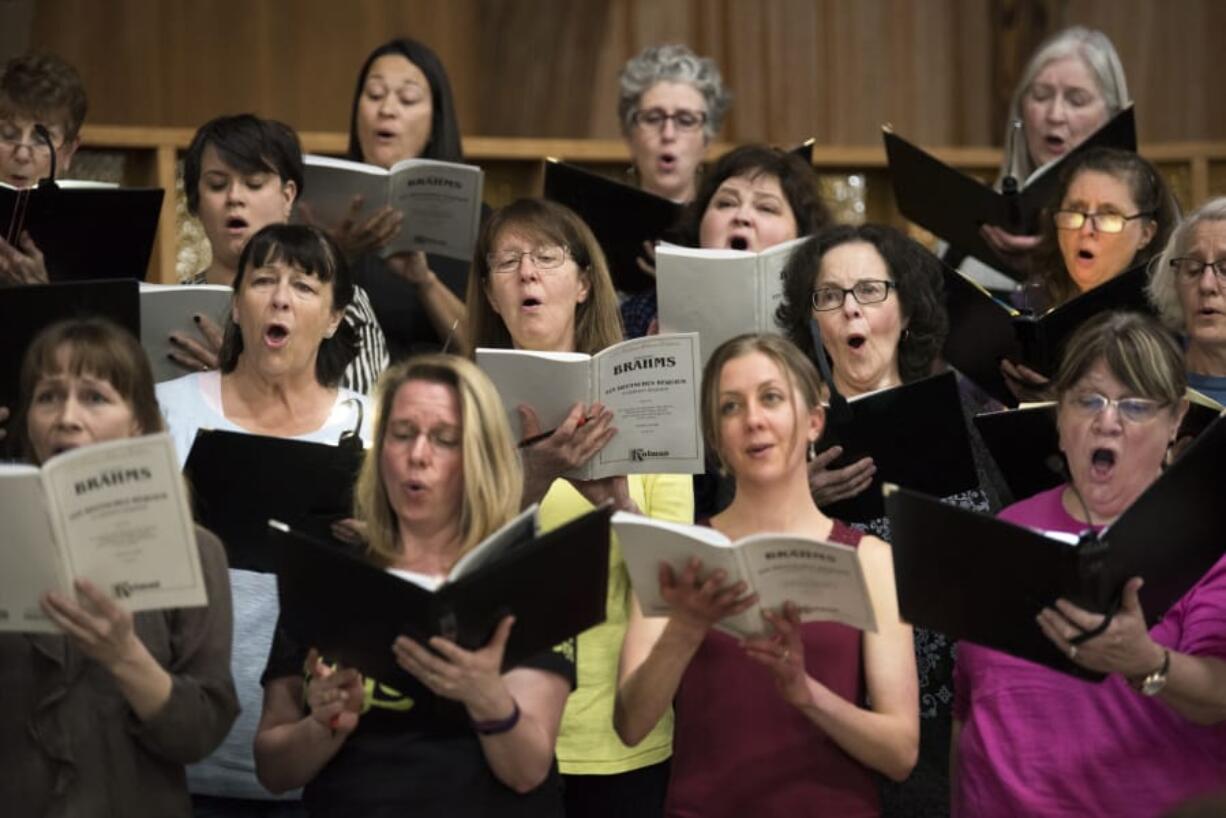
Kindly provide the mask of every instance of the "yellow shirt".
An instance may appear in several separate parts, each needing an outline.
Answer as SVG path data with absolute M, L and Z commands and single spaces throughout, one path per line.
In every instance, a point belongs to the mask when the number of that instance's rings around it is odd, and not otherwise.
M 629 615 L 631 589 L 628 574 L 615 537 L 611 542 L 606 622 L 579 635 L 577 650 L 577 686 L 568 699 L 555 752 L 562 774 L 610 775 L 638 769 L 664 761 L 671 756 L 673 719 L 671 708 L 641 743 L 631 749 L 620 740 L 613 727 L 613 710 L 616 691 L 620 651 Z M 684 523 L 693 522 L 692 476 L 691 475 L 632 475 L 628 477 L 630 496 L 646 516 Z M 542 531 L 556 528 L 594 508 L 567 480 L 555 480 L 541 504 L 539 518 Z

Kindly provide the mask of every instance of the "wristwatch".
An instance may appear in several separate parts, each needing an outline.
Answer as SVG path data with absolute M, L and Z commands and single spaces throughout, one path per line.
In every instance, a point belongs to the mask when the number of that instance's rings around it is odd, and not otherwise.
M 1163 649 L 1164 657 L 1161 667 L 1134 683 L 1134 688 L 1143 695 L 1151 697 L 1159 694 L 1167 684 L 1170 665 L 1170 650 Z

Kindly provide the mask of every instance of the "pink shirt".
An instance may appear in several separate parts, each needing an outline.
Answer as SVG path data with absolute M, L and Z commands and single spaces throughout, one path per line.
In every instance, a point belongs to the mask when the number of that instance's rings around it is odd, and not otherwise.
M 952 807 L 954 816 L 1155 816 L 1199 794 L 1226 787 L 1226 724 L 1203 728 L 1186 720 L 1159 699 L 1141 696 L 1116 674 L 1097 685 L 965 641 L 959 645 L 955 676 L 954 718 L 963 723 L 958 749 L 957 785 Z M 1182 653 L 1226 659 L 1226 556 L 1149 631 L 1154 641 Z M 1036 528 L 1077 533 L 1086 527 L 1068 515 L 1059 500 L 1063 485 L 1011 506 L 999 514 L 1002 519 Z

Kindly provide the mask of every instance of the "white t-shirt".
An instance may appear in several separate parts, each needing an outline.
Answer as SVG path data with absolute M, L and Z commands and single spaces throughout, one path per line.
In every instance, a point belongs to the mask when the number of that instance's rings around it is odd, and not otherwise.
M 189 790 L 194 794 L 266 800 L 276 798 L 256 780 L 252 747 L 262 708 L 263 692 L 259 680 L 267 659 L 279 611 L 275 575 L 230 568 L 234 623 L 234 635 L 231 666 L 241 711 L 225 740 L 207 759 L 187 767 Z M 221 395 L 221 374 L 215 370 L 191 374 L 157 384 L 156 394 L 163 415 L 176 446 L 181 464 L 185 463 L 199 428 L 250 433 L 224 416 Z M 341 435 L 358 427 L 365 446 L 371 443 L 371 406 L 366 396 L 341 388 L 327 420 L 319 429 L 291 439 L 336 445 Z M 279 798 L 296 799 L 301 795 L 296 789 Z
M 156 396 L 169 431 L 175 443 L 181 464 L 185 463 L 198 430 L 208 429 L 250 433 L 224 416 L 222 405 L 220 372 L 212 370 L 188 375 L 156 385 Z M 357 428 L 363 442 L 369 447 L 371 440 L 372 409 L 369 399 L 365 396 L 341 387 L 331 412 L 321 427 L 307 434 L 285 437 L 306 442 L 336 444 L 342 435 Z

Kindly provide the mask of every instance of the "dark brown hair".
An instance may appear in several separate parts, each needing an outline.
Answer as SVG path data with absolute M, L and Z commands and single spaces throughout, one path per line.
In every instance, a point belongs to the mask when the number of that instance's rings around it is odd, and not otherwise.
M 280 262 L 314 276 L 332 288 L 332 312 L 345 312 L 354 297 L 354 285 L 347 262 L 336 244 L 326 232 L 308 225 L 275 223 L 265 226 L 248 241 L 241 253 L 233 287 L 237 299 L 250 269 Z M 357 353 L 358 339 L 352 327 L 342 319 L 334 335 L 321 341 L 316 361 L 316 379 L 323 386 L 334 387 L 339 383 L 346 369 Z M 240 328 L 228 318 L 220 357 L 220 368 L 223 373 L 233 372 L 244 348 Z
M 65 141 L 75 140 L 87 114 L 88 103 L 81 77 L 75 68 L 60 58 L 49 53 L 14 57 L 5 64 L 0 79 L 0 116 L 10 117 L 20 114 L 39 120 L 56 121 L 62 117 Z
M 827 252 L 845 243 L 864 242 L 874 247 L 881 256 L 897 289 L 901 314 L 907 321 L 907 331 L 899 342 L 897 351 L 900 376 L 905 384 L 931 374 L 934 362 L 942 349 L 948 330 L 948 317 L 944 302 L 944 276 L 940 261 L 929 251 L 893 227 L 883 225 L 867 224 L 859 226 L 837 225 L 822 229 L 794 251 L 783 271 L 783 298 L 776 312 L 776 321 L 787 336 L 797 347 L 809 353 L 813 345 L 810 334 L 811 298 L 822 260 Z
M 1059 246 L 1057 230 L 1054 223 L 1054 214 L 1061 206 L 1074 180 L 1082 171 L 1096 171 L 1112 176 L 1126 183 L 1139 213 L 1145 214 L 1156 226 L 1155 234 L 1147 245 L 1138 250 L 1130 267 L 1140 266 L 1161 252 L 1179 218 L 1177 204 L 1163 178 L 1152 163 L 1135 153 L 1107 148 L 1096 148 L 1088 151 L 1062 169 L 1057 193 L 1040 217 L 1040 242 L 1032 257 L 1032 278 L 1042 291 L 1047 307 L 1059 306 L 1079 294 L 1079 290 L 1067 271 Z
M 753 178 L 763 175 L 773 176 L 777 179 L 795 218 L 798 237 L 809 235 L 831 222 L 831 217 L 817 191 L 818 179 L 811 165 L 794 153 L 759 144 L 749 144 L 737 148 L 721 156 L 703 176 L 695 200 L 687 206 L 675 234 L 680 242 L 695 247 L 699 246 L 700 225 L 708 206 L 721 185 L 730 178 L 745 176 Z

